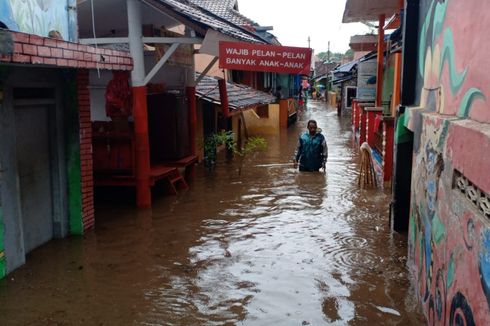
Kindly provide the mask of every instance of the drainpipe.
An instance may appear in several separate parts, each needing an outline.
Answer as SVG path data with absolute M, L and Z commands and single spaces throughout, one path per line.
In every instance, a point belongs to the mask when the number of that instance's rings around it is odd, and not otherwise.
M 131 74 L 132 83 L 133 105 L 133 111 L 135 134 L 135 156 L 136 167 L 135 172 L 136 176 L 137 208 L 147 208 L 151 207 L 151 192 L 149 183 L 150 167 L 149 139 L 148 134 L 147 92 L 144 82 L 145 75 L 144 60 L 144 53 L 142 41 L 141 2 L 138 0 L 127 0 L 128 24 L 128 33 L 130 52 L 133 59 L 133 70 Z
M 383 77 L 383 70 L 384 52 L 385 44 L 384 39 L 384 35 L 385 15 L 383 14 L 379 16 L 378 36 L 377 57 L 377 81 L 376 102 L 375 106 L 380 107 L 382 103 L 382 99 Z
M 218 79 L 220 97 L 221 101 L 222 111 L 224 119 L 228 119 L 230 115 L 229 110 L 229 104 L 227 91 L 226 84 L 226 80 L 224 79 Z

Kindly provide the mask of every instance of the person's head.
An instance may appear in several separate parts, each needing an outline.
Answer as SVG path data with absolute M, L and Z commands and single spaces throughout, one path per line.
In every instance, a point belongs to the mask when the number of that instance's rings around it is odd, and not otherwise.
M 316 133 L 317 129 L 317 122 L 314 120 L 309 120 L 307 124 L 307 128 L 309 132 L 310 135 L 314 135 Z

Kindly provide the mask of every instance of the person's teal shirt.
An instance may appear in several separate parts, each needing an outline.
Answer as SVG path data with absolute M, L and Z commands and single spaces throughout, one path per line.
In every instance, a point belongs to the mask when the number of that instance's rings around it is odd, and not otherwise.
M 326 160 L 328 155 L 328 151 L 326 143 L 325 137 L 319 132 L 312 136 L 308 132 L 304 132 L 299 138 L 295 156 L 295 160 L 299 163 L 299 167 L 301 171 L 317 171 L 322 168 Z

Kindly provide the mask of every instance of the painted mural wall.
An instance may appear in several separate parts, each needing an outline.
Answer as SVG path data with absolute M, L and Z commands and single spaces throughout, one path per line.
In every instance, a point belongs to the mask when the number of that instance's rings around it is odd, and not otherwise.
M 419 106 L 410 109 L 404 124 L 414 133 L 414 158 L 412 174 L 412 192 L 409 234 L 409 265 L 417 285 L 417 292 L 430 325 L 490 325 L 490 172 L 490 110 L 485 99 L 490 93 L 490 82 L 487 34 L 490 29 L 489 7 L 483 2 L 460 0 L 421 0 L 418 66 L 419 74 L 417 83 Z
M 47 37 L 57 31 L 65 41 L 76 41 L 77 37 L 76 4 L 76 0 L 0 0 L 0 22 L 8 29 Z

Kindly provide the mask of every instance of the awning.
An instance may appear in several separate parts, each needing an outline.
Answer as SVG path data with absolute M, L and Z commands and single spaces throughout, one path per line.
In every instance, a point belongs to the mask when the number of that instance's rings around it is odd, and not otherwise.
M 276 97 L 268 93 L 256 90 L 248 86 L 240 84 L 231 83 L 227 82 L 227 87 L 229 106 L 232 109 L 242 109 L 254 107 L 275 102 Z M 214 104 L 221 105 L 220 94 L 218 84 L 218 79 L 209 76 L 205 76 L 196 87 L 196 94 L 198 98 Z M 196 73 L 196 76 L 201 74 Z
M 355 35 L 350 38 L 350 40 L 349 47 L 354 51 L 372 51 L 376 50 L 378 41 L 378 36 L 376 35 L 371 34 L 368 34 L 364 35 Z
M 344 13 L 342 22 L 347 23 L 369 21 L 378 21 L 380 15 L 384 14 L 387 17 L 391 17 L 395 13 L 399 11 L 400 0 L 347 0 Z
M 337 84 L 345 82 L 350 80 L 354 78 L 354 76 L 350 75 L 348 76 L 346 76 L 342 78 L 336 79 L 332 81 L 333 84 Z
M 328 78 L 329 73 L 324 74 L 319 76 L 314 77 L 313 80 L 314 82 L 318 82 Z
M 339 72 L 351 72 L 352 69 L 358 64 L 358 60 L 355 60 L 340 66 L 335 69 L 334 68 L 334 73 Z

